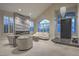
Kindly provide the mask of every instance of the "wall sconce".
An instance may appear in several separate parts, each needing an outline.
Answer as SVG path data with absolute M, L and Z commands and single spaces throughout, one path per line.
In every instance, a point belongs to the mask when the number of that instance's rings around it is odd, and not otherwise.
M 60 13 L 62 17 L 64 17 L 66 12 L 66 7 L 64 6 L 60 8 Z

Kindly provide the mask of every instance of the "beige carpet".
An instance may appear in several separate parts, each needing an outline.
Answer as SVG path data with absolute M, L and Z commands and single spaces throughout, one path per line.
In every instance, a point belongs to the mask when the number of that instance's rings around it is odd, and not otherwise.
M 67 56 L 72 55 L 70 56 L 74 55 L 72 56 L 76 55 L 77 56 L 78 55 L 79 57 L 79 48 L 65 45 L 57 44 L 56 44 L 49 40 L 49 41 L 40 40 L 36 42 L 34 40 L 33 43 L 33 47 L 30 49 L 26 51 L 19 51 L 18 52 L 17 47 L 12 47 L 12 46 L 8 44 L 8 39 L 6 38 L 7 39 L 0 40 L 0 56 Z

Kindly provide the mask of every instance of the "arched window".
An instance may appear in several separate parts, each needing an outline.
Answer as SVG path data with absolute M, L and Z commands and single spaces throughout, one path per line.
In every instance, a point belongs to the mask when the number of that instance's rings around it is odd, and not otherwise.
M 72 33 L 75 33 L 76 31 L 76 16 L 75 12 L 67 12 L 65 16 L 65 18 L 72 18 Z M 60 32 L 60 14 L 58 17 L 57 28 L 57 32 Z
M 39 21 L 38 28 L 38 32 L 49 32 L 50 23 L 51 22 L 46 19 L 45 19 L 43 20 L 40 22 Z

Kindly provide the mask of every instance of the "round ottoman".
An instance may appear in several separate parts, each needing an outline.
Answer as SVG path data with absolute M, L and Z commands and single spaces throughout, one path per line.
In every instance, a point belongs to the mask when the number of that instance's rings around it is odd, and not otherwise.
M 30 49 L 33 45 L 32 37 L 29 35 L 25 36 L 21 36 L 17 38 L 16 42 L 18 50 L 25 50 Z
M 13 45 L 14 36 L 12 35 L 8 35 L 9 44 L 12 45 Z

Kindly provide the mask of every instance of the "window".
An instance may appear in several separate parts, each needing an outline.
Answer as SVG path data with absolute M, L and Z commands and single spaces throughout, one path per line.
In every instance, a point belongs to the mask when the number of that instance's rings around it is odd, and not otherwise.
M 4 16 L 3 18 L 4 20 L 4 33 L 8 33 L 8 32 L 12 33 L 14 28 L 14 22 L 13 17 Z
M 42 20 L 42 21 L 38 23 L 38 32 L 49 32 L 49 30 L 50 22 L 46 19 Z
M 33 21 L 30 21 L 30 32 L 34 32 L 34 25 Z
M 9 23 L 10 29 L 10 33 L 12 33 L 14 29 L 14 22 L 13 17 L 9 17 Z
M 9 23 L 9 18 L 6 16 L 4 16 L 4 33 L 8 33 L 8 29 Z
M 57 32 L 60 32 L 60 16 L 58 16 L 58 20 L 57 27 Z
M 76 32 L 76 20 L 75 19 L 77 18 L 73 17 L 72 18 L 72 32 Z
M 75 33 L 76 31 L 76 17 L 75 12 L 67 12 L 65 16 L 65 18 L 71 17 L 72 19 L 72 33 Z M 58 16 L 58 20 L 57 27 L 57 32 L 60 32 L 60 16 Z

